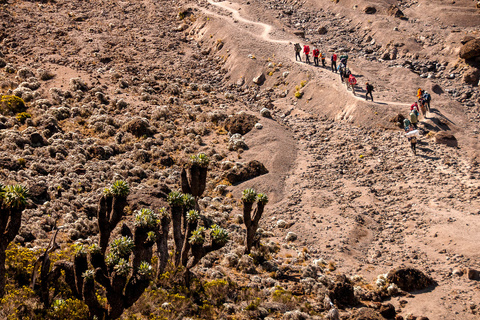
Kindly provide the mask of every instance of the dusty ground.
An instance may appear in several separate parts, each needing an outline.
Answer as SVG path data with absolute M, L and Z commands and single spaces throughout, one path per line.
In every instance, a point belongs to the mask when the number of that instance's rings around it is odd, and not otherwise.
M 139 165 L 133 169 L 122 161 L 135 163 L 137 149 L 149 151 L 155 157 L 170 153 L 176 160 L 195 151 L 207 151 L 222 155 L 222 160 L 261 161 L 270 173 L 227 188 L 237 200 L 248 186 L 268 194 L 271 200 L 260 227 L 274 233 L 272 239 L 282 244 L 279 260 L 307 249 L 313 259 L 321 258 L 335 263 L 337 271 L 351 276 L 360 275 L 371 282 L 394 267 L 406 265 L 420 269 L 437 281 L 437 286 L 407 297 L 391 298 L 400 315 L 421 315 L 433 319 L 477 319 L 480 306 L 480 282 L 459 274 L 467 268 L 480 269 L 480 235 L 479 98 L 478 87 L 463 83 L 462 75 L 469 67 L 458 56 L 460 41 L 466 34 L 477 35 L 480 17 L 472 1 L 351 1 L 298 1 L 248 0 L 219 2 L 202 0 L 185 2 L 145 1 L 134 4 L 117 1 L 103 1 L 110 11 L 90 2 L 84 5 L 76 2 L 41 3 L 15 2 L 6 10 L 22 21 L 19 29 L 10 35 L 3 29 L 3 53 L 8 63 L 53 71 L 56 77 L 41 84 L 40 96 L 54 99 L 51 88 L 67 89 L 70 78 L 79 77 L 115 101 L 122 99 L 129 104 L 128 109 L 112 111 L 106 106 L 91 107 L 95 116 L 108 114 L 115 118 L 117 130 L 137 115 L 148 117 L 162 134 L 161 139 L 176 141 L 162 146 L 165 152 L 153 153 L 146 141 L 131 139 L 131 147 L 108 162 L 88 162 L 85 166 L 92 177 L 81 180 L 93 192 L 119 172 L 135 177 L 131 172 L 139 166 L 147 171 L 146 176 L 174 186 L 179 173 L 170 168 L 164 173 L 157 166 Z M 198 147 L 186 135 L 203 118 L 190 115 L 222 110 L 229 114 L 240 111 L 258 115 L 264 106 L 271 110 L 272 118 L 261 118 L 262 130 L 254 129 L 244 136 L 248 149 L 241 153 L 227 152 L 224 135 L 209 134 Z M 294 61 L 293 46 L 295 42 L 315 44 L 327 55 L 327 66 L 332 52 L 349 51 L 349 66 L 360 82 L 356 97 L 328 69 Z M 419 86 L 432 93 L 432 110 L 419 126 L 431 135 L 422 135 L 414 157 L 403 132 L 389 119 L 400 113 L 406 116 Z M 108 146 L 114 145 L 115 132 L 96 140 L 87 140 L 108 130 L 104 126 L 96 134 L 93 124 L 80 130 L 82 144 Z M 153 107 L 166 104 L 185 116 L 166 125 L 154 124 Z M 55 175 L 55 166 L 65 165 L 64 176 L 78 159 L 71 156 L 72 163 L 48 160 L 51 170 L 47 183 L 51 192 L 63 178 Z M 443 129 L 453 133 L 458 141 L 458 147 L 436 144 L 432 136 Z M 390 4 L 397 4 L 409 20 L 401 20 L 386 14 Z M 364 102 L 365 81 L 373 82 L 375 102 Z M 78 133 L 78 118 L 63 122 L 64 130 Z M 436 67 L 414 73 L 407 66 L 413 62 Z M 27 177 L 4 171 L 2 179 L 30 181 Z M 172 16 L 170 5 L 189 15 L 182 21 Z M 193 90 L 190 83 L 209 83 L 211 90 Z M 367 16 L 362 10 L 368 4 L 377 7 L 377 14 Z M 258 87 L 252 79 L 263 72 L 266 76 L 266 82 Z M 287 232 L 295 232 L 299 239 L 288 243 L 284 240 Z M 383 59 L 394 47 L 398 52 L 397 59 Z M 84 201 L 91 207 L 97 199 L 89 194 Z M 191 96 L 176 94 L 171 82 Z M 5 147 L 1 150 L 21 157 L 22 153 Z M 304 93 L 301 99 L 294 98 L 295 86 Z M 286 220 L 288 228 L 277 228 L 277 220 Z M 325 26 L 329 31 L 322 35 L 317 32 L 318 26 Z M 217 124 L 202 124 L 214 133 Z M 304 39 L 294 35 L 300 29 L 305 33 Z M 129 84 L 124 88 L 119 78 Z M 78 98 L 79 106 L 87 102 Z M 143 178 L 133 179 L 141 185 Z M 63 207 L 72 205 L 65 199 Z M 241 212 L 236 207 L 231 215 Z M 32 218 L 31 223 L 44 221 Z M 42 208 L 44 214 L 52 209 Z

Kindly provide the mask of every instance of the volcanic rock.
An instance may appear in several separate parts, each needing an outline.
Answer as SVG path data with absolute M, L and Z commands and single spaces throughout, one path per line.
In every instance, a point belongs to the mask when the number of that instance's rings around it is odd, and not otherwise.
M 460 58 L 467 59 L 471 59 L 480 56 L 480 39 L 474 39 L 465 43 L 461 48 L 459 54 Z
M 401 289 L 408 292 L 411 291 L 421 290 L 426 288 L 434 284 L 434 281 L 428 276 L 427 276 L 422 272 L 416 269 L 412 268 L 398 268 L 390 271 L 387 276 L 387 279 L 390 283 L 394 283 Z

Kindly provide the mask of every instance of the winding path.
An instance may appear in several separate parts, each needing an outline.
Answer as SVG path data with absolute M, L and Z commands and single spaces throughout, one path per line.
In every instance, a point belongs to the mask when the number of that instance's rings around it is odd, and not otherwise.
M 290 46 L 293 42 L 297 42 L 299 39 L 283 40 L 272 39 L 269 34 L 273 31 L 273 26 L 265 23 L 257 22 L 244 18 L 240 14 L 238 10 L 229 6 L 226 1 L 218 2 L 211 0 L 207 0 L 208 3 L 219 8 L 223 9 L 232 13 L 232 19 L 239 21 L 243 23 L 261 27 L 264 31 L 260 34 L 257 34 L 247 31 L 254 36 L 259 38 L 264 41 L 272 43 L 282 44 Z M 412 103 L 406 103 L 391 101 L 387 101 L 377 100 L 372 103 L 379 104 L 384 104 L 402 106 L 408 106 Z M 225 15 L 218 14 L 207 9 L 202 7 L 198 7 L 203 11 L 208 14 L 224 19 L 228 19 Z M 359 100 L 364 100 L 364 97 L 358 96 L 347 90 L 351 96 Z M 289 61 L 297 63 L 303 66 L 307 66 L 305 63 L 299 62 L 292 58 Z M 318 73 L 325 73 L 326 70 L 321 68 L 316 68 Z M 339 81 L 337 76 L 337 81 Z

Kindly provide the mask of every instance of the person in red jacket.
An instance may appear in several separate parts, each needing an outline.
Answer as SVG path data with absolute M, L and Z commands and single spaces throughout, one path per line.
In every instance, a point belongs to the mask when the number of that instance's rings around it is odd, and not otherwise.
M 348 79 L 348 83 L 351 88 L 354 95 L 355 95 L 355 85 L 357 84 L 357 80 L 356 79 L 353 75 L 354 74 L 350 74 Z
M 306 62 L 309 63 L 310 63 L 309 56 L 310 51 L 310 47 L 308 45 L 304 45 L 304 50 L 303 50 L 306 57 Z
M 337 66 L 336 64 L 337 60 L 337 56 L 334 52 L 331 57 L 331 65 L 332 71 L 336 73 L 337 71 Z
M 319 57 L 320 51 L 316 48 L 314 48 L 313 52 L 314 62 L 315 66 L 319 66 Z

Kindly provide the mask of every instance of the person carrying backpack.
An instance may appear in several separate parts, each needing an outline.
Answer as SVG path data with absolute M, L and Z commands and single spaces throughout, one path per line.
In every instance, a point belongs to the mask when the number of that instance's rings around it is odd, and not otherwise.
M 374 89 L 373 85 L 372 85 L 367 82 L 366 85 L 366 93 L 365 98 L 366 102 L 368 99 L 368 95 L 370 95 L 370 97 L 373 103 L 373 97 L 372 93 Z
M 326 57 L 324 53 L 322 53 L 324 52 L 320 53 L 320 55 L 322 62 L 322 66 L 325 67 L 326 67 L 325 62 Z
M 427 92 L 425 91 L 423 95 L 423 99 L 425 103 L 426 109 L 426 110 L 430 112 L 430 107 L 431 95 Z
M 310 63 L 309 64 L 311 63 L 309 59 L 310 47 L 308 45 L 304 45 L 304 47 L 303 51 L 306 57 L 306 63 Z
M 409 132 L 410 131 L 410 127 L 411 123 L 409 119 L 407 118 L 405 118 L 403 122 L 405 132 Z
M 334 52 L 331 57 L 331 65 L 332 71 L 336 73 L 337 71 L 337 66 L 336 64 L 337 60 L 337 56 Z
M 410 110 L 410 111 L 417 110 L 418 113 L 418 104 L 419 103 L 415 102 L 411 105 Z
M 343 84 L 344 80 L 345 70 L 345 67 L 341 62 L 338 67 L 339 74 L 340 74 L 341 81 Z
M 355 95 L 355 85 L 357 84 L 357 80 L 356 79 L 353 75 L 354 74 L 350 74 L 348 79 L 348 83 L 351 88 L 354 95 Z
M 347 66 L 348 58 L 348 54 L 345 53 L 340 56 L 340 61 L 346 66 Z
M 313 52 L 314 62 L 315 66 L 318 66 L 319 64 L 319 57 L 320 51 L 316 48 L 314 48 Z
M 418 117 L 418 111 L 414 110 L 410 113 L 410 121 L 414 129 L 417 129 Z
M 417 91 L 417 98 L 420 99 L 422 98 L 423 94 L 423 90 L 420 88 L 418 88 Z
M 294 47 L 295 53 L 296 62 L 298 60 L 302 61 L 301 58 L 301 51 L 302 49 L 300 44 L 299 43 L 295 43 Z
M 416 149 L 417 137 L 415 136 L 410 136 L 412 137 L 408 137 L 408 139 L 410 142 L 410 146 L 415 156 L 416 154 Z

